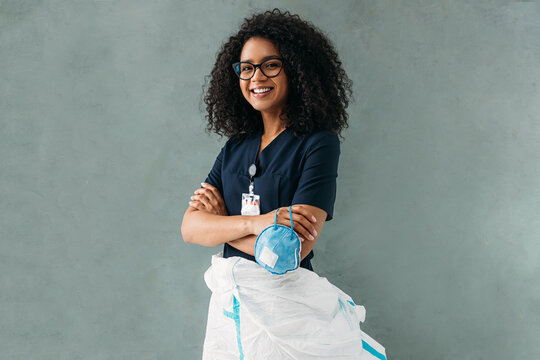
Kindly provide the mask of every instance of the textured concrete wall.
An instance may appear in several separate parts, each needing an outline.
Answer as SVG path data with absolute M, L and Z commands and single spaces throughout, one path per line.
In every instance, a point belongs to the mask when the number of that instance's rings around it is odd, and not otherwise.
M 315 270 L 367 307 L 365 330 L 386 347 L 390 359 L 540 359 L 540 242 L 540 4 L 533 2 L 425 1 L 178 1 L 0 1 L 0 346 L 3 359 L 200 359 L 209 295 L 202 276 L 215 249 L 184 245 L 178 227 L 192 191 L 206 176 L 224 139 L 206 135 L 199 105 L 202 85 L 220 44 L 251 12 L 276 6 L 294 11 L 323 29 L 334 42 L 355 85 L 355 102 L 350 109 L 351 126 L 345 134 L 340 163 L 335 219 L 327 224 L 316 246 Z

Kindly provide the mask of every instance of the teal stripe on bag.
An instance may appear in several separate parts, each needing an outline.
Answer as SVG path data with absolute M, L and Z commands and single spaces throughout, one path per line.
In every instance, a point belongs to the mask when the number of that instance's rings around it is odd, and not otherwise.
M 382 360 L 387 360 L 386 356 L 380 353 L 363 340 L 362 339 L 362 344 L 363 348 L 374 356 Z
M 240 356 L 240 360 L 244 360 L 244 357 L 243 350 L 241 342 L 240 323 L 239 309 L 240 305 L 237 299 L 233 295 L 233 311 L 232 313 L 224 309 L 223 311 L 224 315 L 234 320 L 235 322 L 237 340 L 238 348 Z

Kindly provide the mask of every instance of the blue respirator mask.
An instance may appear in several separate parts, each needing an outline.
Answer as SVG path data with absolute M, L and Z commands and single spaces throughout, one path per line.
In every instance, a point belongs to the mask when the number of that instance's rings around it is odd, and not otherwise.
M 291 227 L 289 228 L 283 225 L 277 225 L 277 209 L 276 211 L 274 224 L 267 227 L 258 235 L 255 245 L 255 258 L 257 263 L 273 274 L 281 275 L 298 268 L 300 261 L 301 242 L 298 236 L 293 229 L 293 224 L 291 206 L 288 207 L 291 221 Z

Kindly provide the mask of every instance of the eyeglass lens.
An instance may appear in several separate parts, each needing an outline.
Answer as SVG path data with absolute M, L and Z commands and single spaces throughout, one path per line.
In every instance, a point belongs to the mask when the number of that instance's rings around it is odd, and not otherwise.
M 237 73 L 241 79 L 245 80 L 249 79 L 254 75 L 256 67 L 260 67 L 260 69 L 266 77 L 274 77 L 278 75 L 281 69 L 282 65 L 282 61 L 278 59 L 270 59 L 257 66 L 250 63 L 244 62 L 239 63 L 236 68 Z

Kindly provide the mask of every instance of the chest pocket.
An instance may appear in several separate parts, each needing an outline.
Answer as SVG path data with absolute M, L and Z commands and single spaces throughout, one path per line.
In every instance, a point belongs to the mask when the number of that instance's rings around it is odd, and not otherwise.
M 254 183 L 255 193 L 260 195 L 261 199 L 261 214 L 269 212 L 279 207 L 280 207 L 280 177 L 276 175 L 272 174 L 265 174 L 255 178 Z
M 274 186 L 277 194 L 275 208 L 279 207 L 283 207 L 290 206 L 294 196 L 298 183 L 298 179 L 291 178 L 290 176 L 279 174 L 273 174 Z

